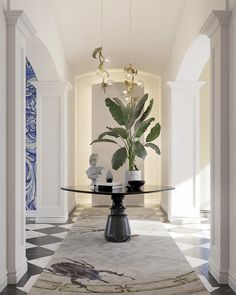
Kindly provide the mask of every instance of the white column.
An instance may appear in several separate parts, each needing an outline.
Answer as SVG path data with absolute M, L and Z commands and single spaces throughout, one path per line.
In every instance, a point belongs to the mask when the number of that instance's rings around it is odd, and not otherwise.
M 170 88 L 169 104 L 170 106 L 170 139 L 169 153 L 170 157 L 169 168 L 169 183 L 174 186 L 176 190 L 170 191 L 168 199 L 168 219 L 172 222 L 181 223 L 190 222 L 199 222 L 200 214 L 199 174 L 199 101 L 200 89 L 204 84 L 204 82 L 181 82 L 176 81 L 167 83 Z
M 207 34 L 211 41 L 211 244 L 209 262 L 209 270 L 219 283 L 228 283 L 229 255 L 229 31 L 230 11 L 213 11 L 203 27 L 200 33 Z
M 6 11 L 5 14 L 7 26 L 7 257 L 8 283 L 13 284 L 18 282 L 27 269 L 27 262 L 25 254 L 25 157 L 25 69 L 25 42 L 26 38 L 35 33 L 34 29 L 22 11 Z
M 68 90 L 72 88 L 69 82 L 33 82 L 32 84 L 36 87 L 37 91 L 37 202 L 36 223 L 45 223 L 49 222 L 56 223 L 62 223 L 67 221 L 68 217 L 68 206 L 67 193 L 61 190 L 60 188 L 67 185 L 68 176 L 67 167 L 67 159 L 68 155 L 67 148 L 67 96 Z

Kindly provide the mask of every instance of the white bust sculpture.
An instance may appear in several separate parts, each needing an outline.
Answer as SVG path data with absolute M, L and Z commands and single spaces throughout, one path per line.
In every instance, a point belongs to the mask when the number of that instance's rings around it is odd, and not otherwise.
M 95 185 L 97 180 L 98 176 L 102 174 L 103 167 L 96 166 L 97 164 L 98 158 L 98 154 L 91 154 L 89 158 L 90 166 L 86 171 L 86 173 L 89 179 L 93 180 L 92 181 L 91 185 Z

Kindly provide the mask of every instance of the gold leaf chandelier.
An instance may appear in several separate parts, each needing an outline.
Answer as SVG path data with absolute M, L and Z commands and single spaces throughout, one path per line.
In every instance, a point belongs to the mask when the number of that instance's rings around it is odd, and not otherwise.
M 124 89 L 123 91 L 124 95 L 124 99 L 128 101 L 137 99 L 133 95 L 133 91 L 135 86 L 140 87 L 144 87 L 143 81 L 139 80 L 135 83 L 135 78 L 139 72 L 132 65 L 132 58 L 133 60 L 132 51 L 132 0 L 130 0 L 129 11 L 129 58 L 130 60 L 129 65 L 124 67 L 125 78 L 124 85 Z M 114 81 L 110 79 L 110 75 L 108 71 L 105 67 L 106 63 L 110 62 L 109 58 L 104 57 L 103 52 L 103 0 L 101 0 L 101 46 L 94 49 L 92 57 L 98 60 L 99 64 L 96 73 L 102 81 L 101 84 L 104 93 L 106 92 L 106 88 L 112 85 Z

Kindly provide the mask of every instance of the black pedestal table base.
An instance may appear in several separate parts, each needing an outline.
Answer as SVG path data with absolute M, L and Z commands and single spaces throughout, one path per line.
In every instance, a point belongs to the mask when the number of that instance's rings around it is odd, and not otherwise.
M 111 198 L 112 200 L 111 213 L 112 214 L 108 215 L 107 222 L 105 230 L 105 238 L 107 241 L 114 242 L 125 242 L 131 239 L 131 232 L 128 217 L 124 212 L 126 208 L 125 207 L 123 203 L 124 195 L 118 194 L 112 194 Z
M 126 208 L 123 203 L 124 197 L 128 197 L 129 195 L 142 194 L 148 194 L 156 192 L 161 192 L 175 189 L 173 187 L 165 186 L 148 185 L 144 185 L 140 190 L 136 191 L 130 190 L 124 186 L 118 191 L 120 192 L 113 193 L 109 191 L 105 190 L 96 190 L 95 188 L 91 189 L 91 186 L 81 185 L 77 185 L 75 186 L 61 187 L 62 191 L 63 190 L 72 192 L 94 194 L 105 195 L 111 195 L 112 203 L 111 209 L 111 214 L 108 216 L 105 231 L 105 240 L 112 242 L 125 242 L 131 239 L 131 232 L 129 223 L 128 216 L 124 213 Z

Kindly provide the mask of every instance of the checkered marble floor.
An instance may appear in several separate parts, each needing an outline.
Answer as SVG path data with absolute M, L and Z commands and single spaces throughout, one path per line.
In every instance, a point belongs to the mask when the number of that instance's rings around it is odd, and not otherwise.
M 10 285 L 6 288 L 0 294 L 3 295 L 27 294 L 28 291 L 37 279 L 43 269 L 48 263 L 51 257 L 59 246 L 83 209 L 82 207 L 78 207 L 73 213 L 66 224 L 35 224 L 34 218 L 28 218 L 26 223 L 26 254 L 28 261 L 28 271 L 19 282 L 17 285 Z M 208 219 L 202 219 L 201 224 L 193 224 L 175 225 L 168 222 L 158 206 L 154 207 L 154 209 L 159 216 L 165 227 L 173 238 L 180 249 L 183 253 L 190 264 L 199 276 L 205 286 L 211 294 L 216 295 L 222 294 L 231 295 L 236 294 L 228 286 L 218 285 L 218 284 L 208 271 L 208 261 L 210 242 L 210 225 Z

